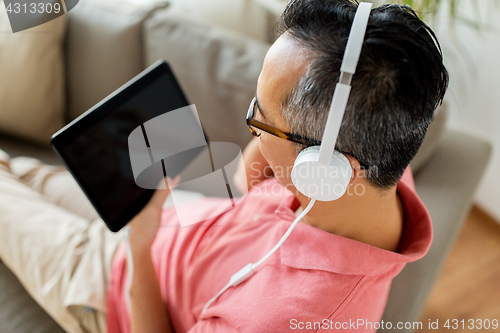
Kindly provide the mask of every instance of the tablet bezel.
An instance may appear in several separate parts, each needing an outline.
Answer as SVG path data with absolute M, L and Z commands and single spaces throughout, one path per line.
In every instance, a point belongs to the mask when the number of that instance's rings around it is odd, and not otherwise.
M 64 152 L 65 148 L 72 143 L 77 138 L 91 127 L 98 123 L 108 115 L 156 80 L 163 75 L 169 75 L 172 79 L 173 84 L 177 91 L 178 96 L 184 101 L 187 107 L 189 103 L 173 72 L 170 67 L 165 61 L 159 60 L 87 111 L 64 127 L 52 136 L 51 143 L 52 147 L 71 173 L 80 187 L 96 210 L 99 215 L 111 231 L 116 232 L 125 226 L 135 215 L 141 211 L 153 195 L 154 190 L 145 189 L 143 194 L 135 201 L 131 204 L 115 219 L 112 221 L 97 199 L 84 182 L 76 167 Z M 204 133 L 207 143 L 208 141 L 205 131 Z

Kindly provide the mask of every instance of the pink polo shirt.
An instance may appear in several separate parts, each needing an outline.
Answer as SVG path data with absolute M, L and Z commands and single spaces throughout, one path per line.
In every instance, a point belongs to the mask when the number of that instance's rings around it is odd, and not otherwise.
M 309 332 L 337 331 L 376 332 L 368 323 L 374 324 L 380 320 L 386 303 L 392 279 L 399 273 L 407 262 L 415 261 L 425 255 L 432 241 L 432 227 L 428 212 L 415 192 L 412 175 L 409 167 L 397 187 L 405 209 L 405 230 L 400 246 L 400 253 L 395 253 L 330 233 L 300 222 L 282 246 L 257 269 L 254 275 L 238 286 L 229 288 L 200 316 L 203 307 L 229 280 L 232 275 L 248 263 L 255 263 L 277 243 L 295 218 L 294 212 L 299 206 L 298 200 L 275 179 L 266 180 L 251 190 L 245 199 L 230 211 L 188 227 L 180 228 L 174 210 L 168 209 L 163 212 L 163 220 L 152 249 L 153 261 L 157 272 L 163 299 L 175 332 L 205 333 L 216 332 L 287 332 L 294 330 Z M 126 267 L 125 249 L 122 245 L 114 256 L 108 298 L 108 333 L 129 332 L 129 318 L 125 301 Z M 192 205 L 194 215 L 201 217 L 216 209 L 222 199 L 209 198 Z M 361 326 L 354 327 L 353 322 Z

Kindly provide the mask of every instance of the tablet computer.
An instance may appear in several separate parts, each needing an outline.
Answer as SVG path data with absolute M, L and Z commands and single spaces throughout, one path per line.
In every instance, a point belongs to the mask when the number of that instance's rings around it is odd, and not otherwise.
M 189 104 L 169 65 L 162 60 L 151 66 L 52 136 L 51 145 L 67 167 L 98 213 L 111 231 L 117 232 L 128 223 L 147 203 L 153 194 L 156 186 L 166 174 L 172 179 L 199 154 L 208 140 L 202 128 L 195 110 Z M 167 146 L 177 145 L 177 154 L 169 154 L 175 157 L 164 159 L 166 151 L 161 151 L 158 156 L 153 155 L 161 149 L 150 147 L 155 139 L 156 145 Z M 171 118 L 165 119 L 166 113 Z

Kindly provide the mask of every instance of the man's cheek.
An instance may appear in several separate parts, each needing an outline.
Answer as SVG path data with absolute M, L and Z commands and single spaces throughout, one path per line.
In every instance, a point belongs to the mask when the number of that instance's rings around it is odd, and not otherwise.
M 262 155 L 266 161 L 269 166 L 273 171 L 274 173 L 274 168 L 276 164 L 276 157 L 272 150 L 261 138 L 259 141 L 259 147 Z
M 260 151 L 262 155 L 269 164 L 270 164 L 269 156 L 267 146 L 265 142 L 265 141 L 262 136 L 259 139 L 259 145 Z

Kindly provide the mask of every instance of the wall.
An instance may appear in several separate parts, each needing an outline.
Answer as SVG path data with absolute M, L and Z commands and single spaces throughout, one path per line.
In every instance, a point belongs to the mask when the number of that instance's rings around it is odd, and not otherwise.
M 481 7 L 476 15 L 471 0 L 462 1 L 458 13 L 469 19 L 482 21 L 487 26 L 480 30 L 476 30 L 465 24 L 460 22 L 450 26 L 450 21 L 445 9 L 434 24 L 434 29 L 442 46 L 446 65 L 450 73 L 450 86 L 446 97 L 450 106 L 450 114 L 448 127 L 472 134 L 490 141 L 494 147 L 492 158 L 476 196 L 477 203 L 500 222 L 500 178 L 496 171 L 500 169 L 500 109 L 500 67 L 497 56 L 500 52 L 500 7 L 496 0 L 482 0 L 478 2 Z

